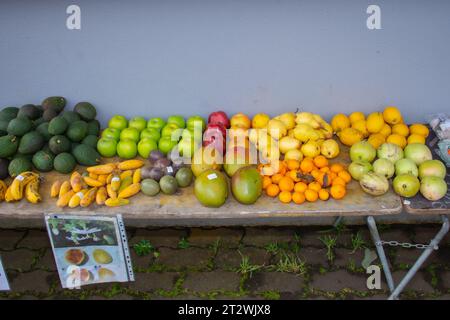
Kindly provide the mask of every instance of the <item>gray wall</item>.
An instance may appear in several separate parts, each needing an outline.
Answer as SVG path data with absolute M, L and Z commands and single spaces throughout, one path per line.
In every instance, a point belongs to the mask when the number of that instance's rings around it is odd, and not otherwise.
M 128 115 L 165 116 L 176 113 L 205 115 L 220 107 L 231 113 L 242 111 L 251 114 L 259 112 L 278 113 L 301 107 L 319 112 L 327 117 L 337 112 L 372 111 L 389 104 L 397 105 L 405 112 L 407 121 L 423 120 L 424 113 L 448 110 L 450 98 L 450 1 L 402 0 L 303 0 L 238 0 L 170 0 L 166 1 L 34 0 L 0 0 L 0 105 L 19 105 L 30 102 L 39 102 L 48 95 L 65 95 L 72 104 L 81 100 L 88 100 L 98 106 L 101 120 L 105 120 L 115 113 Z M 66 30 L 66 7 L 70 4 L 79 4 L 82 10 L 82 31 Z M 382 10 L 382 30 L 371 31 L 366 28 L 366 9 L 369 4 L 379 4 Z

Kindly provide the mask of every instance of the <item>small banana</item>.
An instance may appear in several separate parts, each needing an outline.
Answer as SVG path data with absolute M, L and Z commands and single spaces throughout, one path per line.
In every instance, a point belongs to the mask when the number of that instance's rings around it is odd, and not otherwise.
M 40 202 L 42 199 L 39 193 L 39 183 L 40 185 L 39 179 L 35 179 L 27 184 L 25 188 L 25 197 L 29 203 L 35 203 L 33 204 Z
M 11 202 L 15 201 L 14 197 L 12 195 L 11 190 L 11 186 L 6 190 L 5 197 L 5 201 L 7 202 Z
M 10 187 L 11 190 L 11 194 L 14 200 L 21 200 L 23 197 L 23 192 L 26 185 L 32 181 L 38 179 L 39 175 L 33 172 L 29 171 L 22 173 L 15 177 Z
M 4 200 L 5 200 L 5 195 L 8 188 L 4 181 L 2 180 L 0 180 L 0 202 Z

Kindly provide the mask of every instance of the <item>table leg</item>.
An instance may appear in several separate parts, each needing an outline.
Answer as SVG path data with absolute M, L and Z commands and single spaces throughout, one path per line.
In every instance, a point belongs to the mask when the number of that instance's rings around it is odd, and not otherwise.
M 378 231 L 375 220 L 372 216 L 367 217 L 367 222 L 374 244 L 375 244 L 378 255 L 382 264 L 383 270 L 385 274 L 386 280 L 390 291 L 393 292 L 395 288 L 394 283 L 391 272 L 389 266 L 380 237 Z
M 437 248 L 439 243 L 448 232 L 449 230 L 449 221 L 446 216 L 442 216 L 443 223 L 441 229 L 431 241 L 429 245 L 419 257 L 413 266 L 407 273 L 392 293 L 388 300 L 397 299 L 400 294 L 409 282 L 414 276 L 433 251 Z

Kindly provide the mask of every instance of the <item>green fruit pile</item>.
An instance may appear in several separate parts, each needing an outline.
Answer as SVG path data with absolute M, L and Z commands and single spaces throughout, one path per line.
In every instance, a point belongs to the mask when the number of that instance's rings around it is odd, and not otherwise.
M 142 158 L 147 158 L 152 150 L 160 150 L 164 155 L 168 155 L 176 145 L 180 146 L 180 153 L 189 153 L 191 156 L 191 141 L 186 142 L 193 132 L 194 124 L 199 121 L 200 127 L 204 127 L 204 120 L 199 117 L 195 117 L 189 118 L 187 122 L 182 116 L 176 115 L 168 117 L 167 121 L 161 118 L 157 117 L 147 120 L 142 117 L 135 117 L 129 120 L 120 115 L 115 115 L 108 121 L 108 127 L 102 133 L 101 138 L 97 144 L 97 151 L 104 157 L 112 157 L 117 155 L 124 159 L 130 159 L 134 158 L 139 154 Z
M 100 156 L 95 149 L 100 129 L 100 124 L 96 119 L 97 112 L 94 106 L 88 102 L 78 102 L 72 111 L 64 110 L 67 101 L 64 97 L 55 96 L 44 99 L 40 105 L 27 104 L 19 108 L 15 107 L 4 107 L 0 112 L 0 171 L 2 175 L 1 179 L 5 178 L 6 173 L 13 177 L 23 172 L 35 169 L 41 172 L 47 172 L 54 169 L 62 173 L 68 173 L 72 171 L 77 163 L 86 166 L 91 166 L 98 163 Z M 4 170 L 6 165 L 9 170 Z

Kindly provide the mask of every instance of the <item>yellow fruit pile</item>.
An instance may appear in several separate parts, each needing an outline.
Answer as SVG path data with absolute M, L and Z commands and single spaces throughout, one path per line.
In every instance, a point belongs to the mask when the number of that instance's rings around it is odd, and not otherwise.
M 141 160 L 128 160 L 118 163 L 112 163 L 88 167 L 86 172 L 81 175 L 78 171 L 73 172 L 69 180 L 63 181 L 55 181 L 51 188 L 51 197 L 58 197 L 57 204 L 58 207 L 67 207 L 74 208 L 79 206 L 83 207 L 87 207 L 96 201 L 96 205 L 104 205 L 112 207 L 124 205 L 130 203 L 128 199 L 140 192 L 141 168 L 145 163 Z
M 40 181 L 38 174 L 30 171 L 22 173 L 14 178 L 14 179 L 8 188 L 4 181 L 0 180 L 0 202 L 4 200 L 7 202 L 21 201 L 24 198 L 29 202 L 34 204 L 40 202 L 42 199 L 39 193 L 39 189 Z
M 319 115 L 308 112 L 303 112 L 295 113 L 294 112 L 281 114 L 271 119 L 266 115 L 262 114 L 257 114 L 252 120 L 253 130 L 250 132 L 249 139 L 265 157 L 268 161 L 275 161 L 280 159 L 283 153 L 285 160 L 295 160 L 300 161 L 305 157 L 313 158 L 321 154 L 329 159 L 335 158 L 340 152 L 338 143 L 332 139 L 333 133 L 332 125 L 329 124 Z
M 386 142 L 395 144 L 403 148 L 408 144 L 415 143 L 420 143 L 424 144 L 429 132 L 428 128 L 422 124 L 414 124 L 408 127 L 403 121 L 402 113 L 395 107 L 391 106 L 385 108 L 383 112 L 375 112 L 370 114 L 366 117 L 362 112 L 353 112 L 348 116 L 344 114 L 337 114 L 332 118 L 331 123 L 333 130 L 343 144 L 350 146 L 365 139 L 375 148 Z
M 258 168 L 263 177 L 263 188 L 269 197 L 277 197 L 283 203 L 289 203 L 292 201 L 298 205 L 306 201 L 310 202 L 314 202 L 319 199 L 325 201 L 331 198 L 338 200 L 344 198 L 346 194 L 346 186 L 352 179 L 350 173 L 340 164 L 334 164 L 330 165 L 326 157 L 319 155 L 314 158 L 305 158 L 301 161 L 292 159 L 279 161 L 276 172 L 273 171 L 273 166 L 265 165 L 259 165 Z

